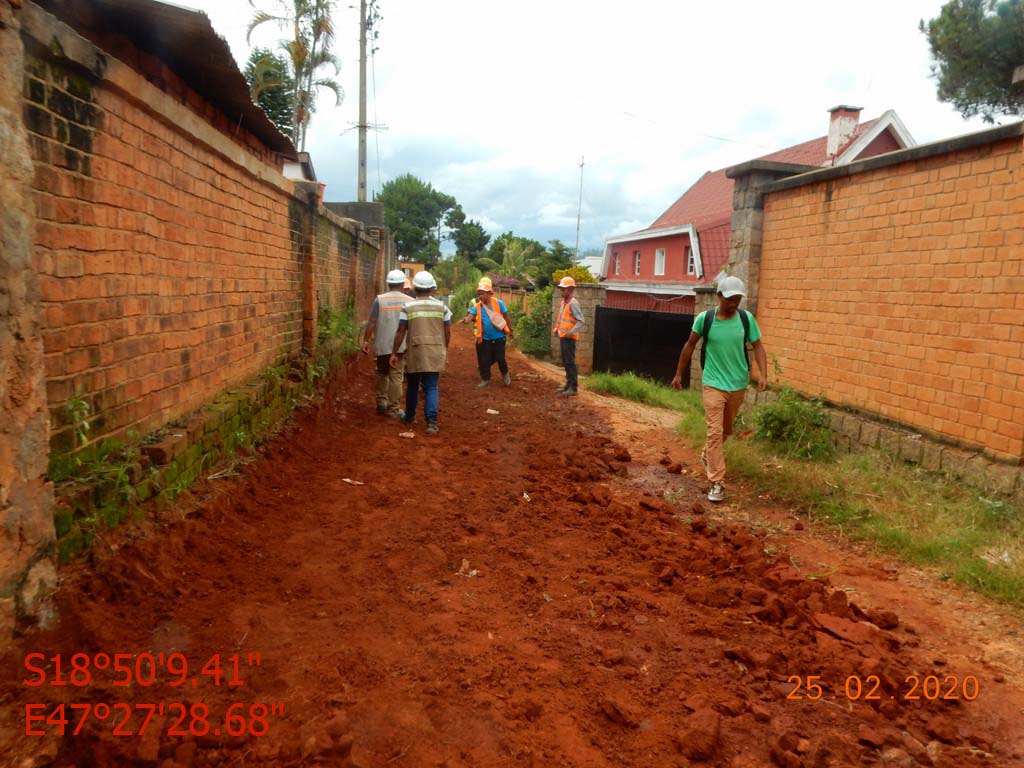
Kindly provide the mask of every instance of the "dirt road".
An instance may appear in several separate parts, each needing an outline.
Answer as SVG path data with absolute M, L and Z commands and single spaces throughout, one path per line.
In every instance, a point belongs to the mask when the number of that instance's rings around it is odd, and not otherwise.
M 69 567 L 58 599 L 62 623 L 53 631 L 30 635 L 4 660 L 0 760 L 10 765 L 289 766 L 765 766 L 1024 766 L 1024 700 L 1017 632 L 1021 619 L 897 569 L 875 556 L 835 544 L 739 486 L 725 508 L 703 509 L 691 451 L 679 448 L 664 414 L 597 398 L 557 399 L 549 375 L 512 354 L 514 386 L 477 390 L 471 341 L 456 333 L 451 369 L 442 380 L 440 435 L 401 437 L 402 427 L 372 413 L 372 366 L 364 359 L 331 387 L 322 407 L 302 412 L 287 433 L 237 477 L 204 482 L 193 507 L 165 514 L 163 524 L 121 529 L 96 548 L 94 569 Z M 685 472 L 671 475 L 664 466 L 681 460 Z

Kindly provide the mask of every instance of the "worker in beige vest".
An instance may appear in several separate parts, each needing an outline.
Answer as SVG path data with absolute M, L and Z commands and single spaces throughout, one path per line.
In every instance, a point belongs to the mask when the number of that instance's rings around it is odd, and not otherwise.
M 398 365 L 400 348 L 407 342 L 405 365 L 407 381 L 405 414 L 402 423 L 414 424 L 420 387 L 424 395 L 424 412 L 427 434 L 438 433 L 439 387 L 439 376 L 446 369 L 447 349 L 450 339 L 452 313 L 441 301 L 433 297 L 437 282 L 429 272 L 423 271 L 416 274 L 412 280 L 416 298 L 400 308 L 398 329 L 394 337 L 391 361 L 392 365 Z
M 378 414 L 386 414 L 400 419 L 405 415 L 401 408 L 402 386 L 404 375 L 404 346 L 400 349 L 397 365 L 391 365 L 392 344 L 399 325 L 399 313 L 402 307 L 412 299 L 401 290 L 407 278 L 402 270 L 396 269 L 388 273 L 386 280 L 388 290 L 374 299 L 367 324 L 362 345 L 362 352 L 368 354 L 372 340 L 376 364 L 376 409 Z

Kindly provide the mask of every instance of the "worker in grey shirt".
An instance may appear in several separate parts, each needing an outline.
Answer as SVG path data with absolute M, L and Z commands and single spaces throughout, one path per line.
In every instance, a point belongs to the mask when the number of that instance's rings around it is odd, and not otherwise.
M 376 360 L 376 410 L 378 414 L 385 414 L 400 419 L 405 415 L 400 406 L 402 395 L 402 386 L 405 367 L 404 362 L 405 343 L 401 346 L 398 363 L 392 368 L 390 361 L 393 340 L 398 329 L 400 311 L 404 305 L 414 299 L 401 291 L 407 278 L 402 270 L 396 269 L 389 272 L 386 278 L 388 291 L 374 298 L 367 324 L 361 349 L 363 353 L 369 354 L 370 342 L 374 343 L 373 349 Z
M 575 360 L 576 348 L 579 337 L 579 326 L 584 323 L 584 317 L 579 302 L 573 297 L 575 282 L 571 276 L 564 276 L 557 285 L 561 293 L 562 301 L 554 324 L 553 335 L 559 336 L 562 361 L 567 381 L 564 386 L 555 391 L 560 394 L 575 396 L 578 392 L 578 373 Z

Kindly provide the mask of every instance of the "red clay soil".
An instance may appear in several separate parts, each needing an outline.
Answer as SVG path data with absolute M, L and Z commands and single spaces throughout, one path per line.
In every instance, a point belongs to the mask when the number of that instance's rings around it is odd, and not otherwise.
M 399 435 L 406 428 L 373 413 L 373 368 L 365 358 L 331 385 L 322 406 L 309 408 L 238 477 L 203 482 L 192 507 L 161 514 L 161 523 L 121 528 L 96 547 L 92 564 L 65 567 L 56 629 L 29 632 L 3 661 L 0 706 L 0 763 L 15 766 L 492 766 L 988 766 L 1024 766 L 1024 699 L 1010 671 L 942 648 L 891 610 L 870 607 L 871 596 L 833 587 L 828 578 L 808 578 L 764 527 L 703 508 L 694 470 L 668 476 L 652 434 L 671 447 L 670 432 L 631 417 L 591 396 L 558 399 L 549 376 L 512 353 L 513 386 L 477 389 L 472 345 L 457 331 L 450 370 L 441 380 L 441 434 L 425 437 L 421 416 L 410 440 Z M 67 679 L 72 653 L 87 653 L 93 678 L 87 686 L 53 686 L 54 662 L 24 664 L 30 653 L 60 658 Z M 133 684 L 117 688 L 101 654 L 125 654 Z M 217 653 L 226 672 L 220 683 L 199 668 Z M 63 701 L 69 721 L 63 738 L 52 712 Z M 26 705 L 37 704 L 29 728 L 46 736 L 26 736 Z M 667 501 L 651 478 L 677 489 Z M 242 726 L 261 735 L 229 736 L 227 730 Z M 92 705 L 78 735 L 71 735 L 86 705 Z M 932 621 L 940 622 L 944 606 L 932 606 Z M 139 735 L 150 704 L 155 715 Z

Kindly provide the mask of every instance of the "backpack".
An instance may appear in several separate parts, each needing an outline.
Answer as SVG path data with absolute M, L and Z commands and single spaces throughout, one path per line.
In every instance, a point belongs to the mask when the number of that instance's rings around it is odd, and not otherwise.
M 710 309 L 705 314 L 705 319 L 701 335 L 703 340 L 701 349 L 700 364 L 703 371 L 705 366 L 707 345 L 710 329 L 714 321 L 716 309 Z M 745 310 L 738 309 L 744 332 L 743 346 L 744 348 L 744 358 L 746 362 L 748 373 L 750 369 L 749 357 L 746 346 L 749 342 L 750 328 L 750 322 L 748 314 Z

